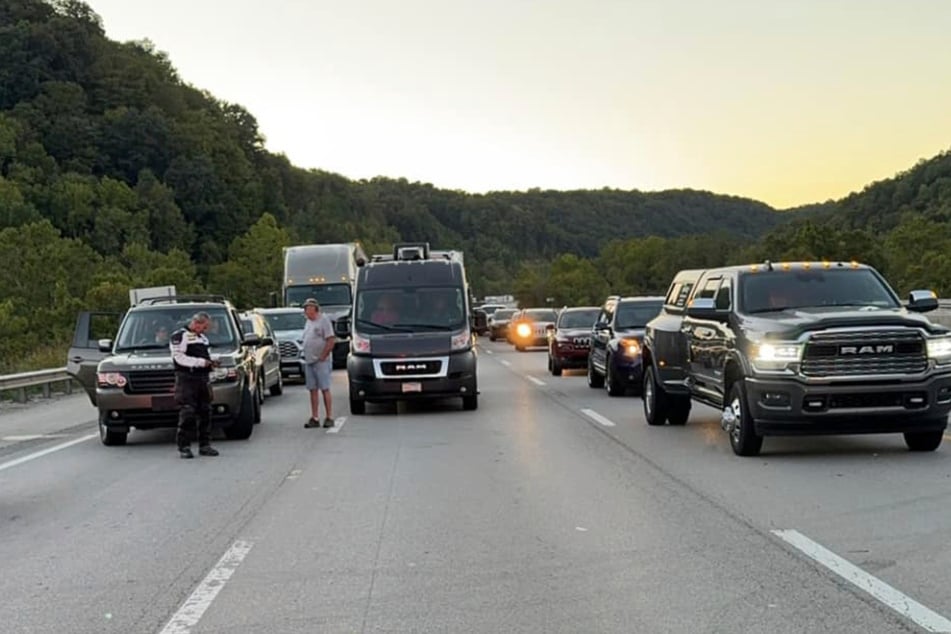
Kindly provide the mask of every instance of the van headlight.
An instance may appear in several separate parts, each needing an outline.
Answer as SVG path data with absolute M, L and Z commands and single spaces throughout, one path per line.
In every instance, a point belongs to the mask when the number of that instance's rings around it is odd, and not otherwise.
M 465 330 L 453 336 L 451 340 L 451 350 L 453 351 L 464 350 L 470 347 L 471 338 L 471 334 L 469 330 Z
M 941 336 L 927 339 L 927 352 L 928 358 L 934 361 L 939 365 L 951 364 L 951 335 Z
M 371 346 L 370 339 L 362 336 L 355 331 L 351 333 L 351 342 L 352 348 L 355 353 L 369 354 L 371 351 Z

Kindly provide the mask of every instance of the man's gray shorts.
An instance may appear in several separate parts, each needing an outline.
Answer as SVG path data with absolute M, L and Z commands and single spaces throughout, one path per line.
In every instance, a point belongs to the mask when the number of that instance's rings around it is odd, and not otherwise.
M 332 377 L 332 359 L 328 358 L 326 361 L 308 364 L 304 364 L 304 375 L 306 388 L 309 390 L 327 390 L 331 389 Z

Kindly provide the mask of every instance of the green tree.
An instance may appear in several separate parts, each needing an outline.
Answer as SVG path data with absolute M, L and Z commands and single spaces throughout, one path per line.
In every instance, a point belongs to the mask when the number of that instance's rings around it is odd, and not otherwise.
M 279 226 L 274 216 L 266 213 L 250 228 L 246 234 L 235 239 L 229 250 L 230 257 L 227 262 L 212 267 L 209 278 L 209 285 L 211 289 L 229 296 L 237 305 L 247 307 L 268 305 L 269 294 L 280 290 L 283 273 L 283 248 L 291 245 L 289 233 Z

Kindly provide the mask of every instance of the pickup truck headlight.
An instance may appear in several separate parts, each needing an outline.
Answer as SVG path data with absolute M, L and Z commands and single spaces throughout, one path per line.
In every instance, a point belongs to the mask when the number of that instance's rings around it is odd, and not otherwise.
M 756 369 L 764 371 L 781 371 L 786 369 L 790 363 L 800 363 L 805 345 L 795 342 L 776 342 L 772 343 L 761 343 L 753 348 L 752 363 Z
M 927 350 L 928 358 L 935 361 L 937 364 L 942 365 L 951 363 L 951 336 L 944 336 L 932 338 L 927 340 Z

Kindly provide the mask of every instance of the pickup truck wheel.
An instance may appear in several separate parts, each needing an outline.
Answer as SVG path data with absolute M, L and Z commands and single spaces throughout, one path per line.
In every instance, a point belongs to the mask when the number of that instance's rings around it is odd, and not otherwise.
M 760 453 L 763 441 L 763 437 L 755 433 L 755 422 L 748 408 L 744 384 L 741 378 L 733 383 L 723 414 L 724 418 L 732 418 L 732 424 L 730 428 L 730 443 L 735 454 L 741 456 L 754 456 Z
M 594 388 L 602 388 L 604 385 L 604 377 L 596 372 L 595 367 L 594 369 L 592 358 L 589 356 L 587 367 L 587 382 L 589 387 Z
M 606 358 L 606 369 L 604 377 L 604 385 L 609 396 L 615 397 L 624 395 L 625 389 L 619 383 L 612 368 L 612 361 L 609 355 Z
M 349 405 L 350 411 L 352 415 L 361 415 L 365 414 L 366 404 L 364 400 L 351 397 L 349 400 Z
M 253 410 L 254 424 L 259 424 L 261 421 L 261 412 L 264 399 L 263 386 L 259 381 L 256 391 L 257 395 L 255 399 Z
M 909 450 L 917 452 L 927 452 L 936 450 L 940 446 L 944 434 L 944 430 L 935 430 L 937 431 L 914 432 L 907 432 L 903 434 L 907 446 Z
M 283 374 L 278 373 L 278 379 L 276 383 L 269 388 L 270 396 L 279 396 L 283 394 Z
M 254 422 L 254 416 L 255 398 L 250 389 L 245 389 L 242 395 L 242 400 L 240 410 L 231 425 L 223 428 L 224 435 L 230 440 L 243 440 L 247 439 L 252 435 Z
M 653 366 L 648 366 L 645 371 L 644 376 L 643 396 L 642 397 L 645 419 L 648 425 L 655 426 L 663 425 L 668 417 L 669 409 L 668 397 L 665 390 L 657 383 Z
M 691 410 L 691 401 L 689 396 L 668 396 L 669 407 L 668 412 L 668 421 L 670 425 L 674 425 L 681 426 L 686 424 Z
M 122 432 L 109 430 L 108 426 L 104 423 L 104 414 L 100 412 L 99 419 L 99 433 L 101 443 L 105 446 L 121 446 L 126 444 L 128 432 Z

